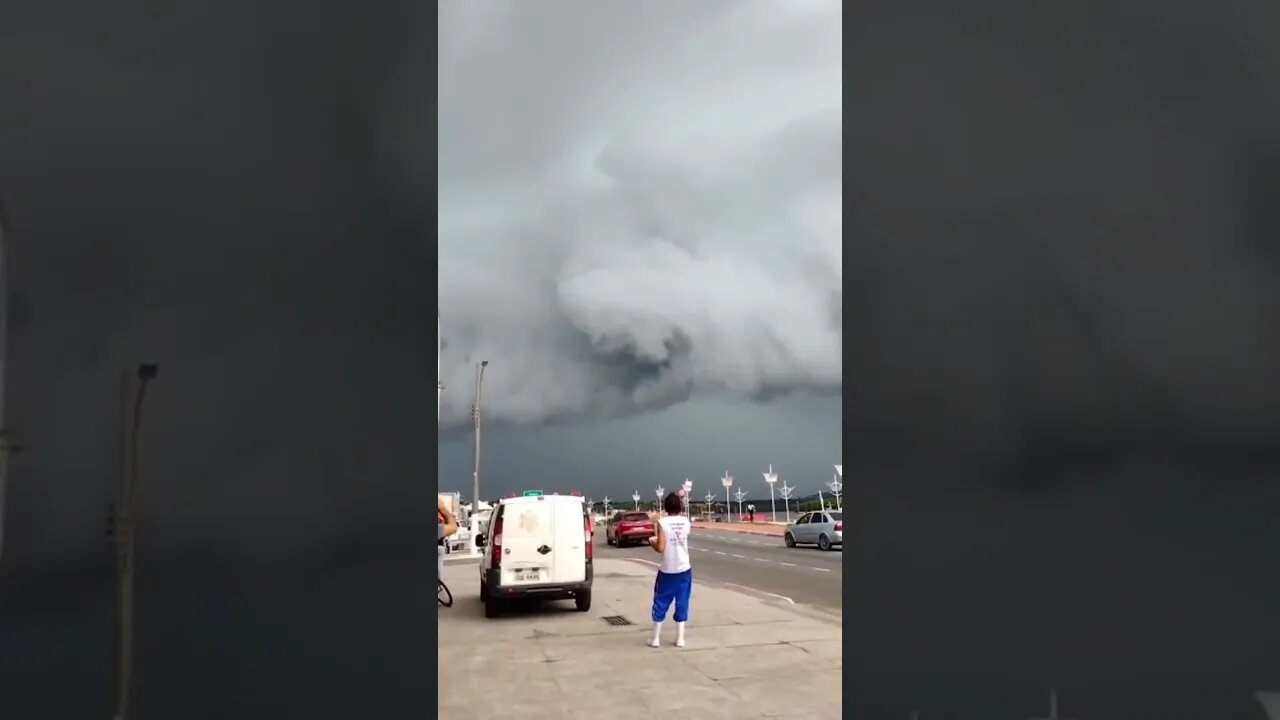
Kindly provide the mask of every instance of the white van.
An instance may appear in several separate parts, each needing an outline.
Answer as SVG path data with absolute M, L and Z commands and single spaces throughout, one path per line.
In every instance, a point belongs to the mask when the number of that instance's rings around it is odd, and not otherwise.
M 490 517 L 490 532 L 476 539 L 483 552 L 479 565 L 481 598 L 485 605 L 485 617 L 495 618 L 503 601 L 517 598 L 574 599 L 577 609 L 584 612 L 590 610 L 593 575 L 592 562 L 593 528 L 583 498 L 577 496 L 540 495 L 502 499 Z

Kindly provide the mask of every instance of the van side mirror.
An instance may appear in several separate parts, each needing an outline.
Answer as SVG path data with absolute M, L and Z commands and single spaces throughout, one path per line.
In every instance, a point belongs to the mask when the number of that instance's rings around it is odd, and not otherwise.
M 484 547 L 486 543 L 486 539 L 484 534 L 477 534 L 475 538 L 475 543 L 477 547 Z

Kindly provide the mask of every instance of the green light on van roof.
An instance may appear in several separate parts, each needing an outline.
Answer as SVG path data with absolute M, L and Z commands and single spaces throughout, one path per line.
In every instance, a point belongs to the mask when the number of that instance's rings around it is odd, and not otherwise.
M 535 496 L 541 496 L 544 494 L 542 490 L 525 490 L 522 495 L 526 497 Z

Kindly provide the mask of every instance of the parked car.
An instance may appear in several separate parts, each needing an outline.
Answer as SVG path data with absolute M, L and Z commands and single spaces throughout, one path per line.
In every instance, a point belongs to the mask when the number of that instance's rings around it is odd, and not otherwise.
M 612 516 L 606 526 L 606 543 L 621 548 L 634 543 L 644 543 L 656 535 L 653 522 L 650 516 L 643 512 L 629 512 L 619 511 Z
M 574 599 L 577 610 L 587 612 L 591 606 L 593 575 L 593 528 L 582 498 L 574 496 L 539 495 L 503 499 L 494 510 L 490 521 L 491 533 L 477 537 L 477 543 L 483 550 L 479 564 L 480 592 L 487 618 L 497 617 L 504 601 L 519 598 L 532 598 L 549 600 Z
M 826 510 L 806 513 L 787 526 L 784 532 L 784 540 L 787 547 L 794 547 L 801 544 L 814 544 L 826 552 L 837 546 L 842 546 L 842 512 Z

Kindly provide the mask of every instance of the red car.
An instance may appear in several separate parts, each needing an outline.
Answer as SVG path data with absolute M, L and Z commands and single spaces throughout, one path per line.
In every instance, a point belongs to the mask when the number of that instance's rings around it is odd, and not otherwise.
M 606 543 L 620 548 L 635 543 L 642 543 L 646 542 L 655 535 L 654 525 L 649 515 L 643 512 L 617 512 L 606 524 Z

